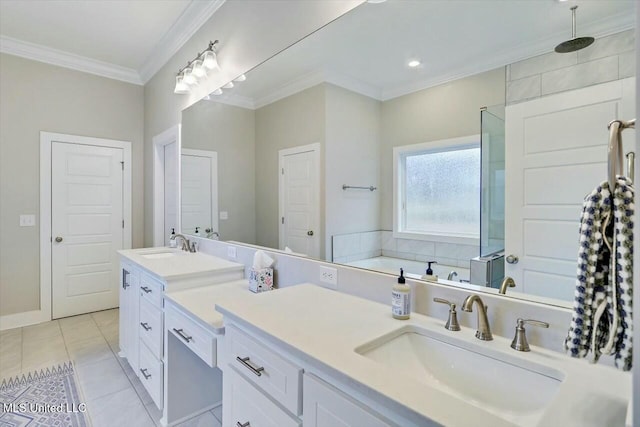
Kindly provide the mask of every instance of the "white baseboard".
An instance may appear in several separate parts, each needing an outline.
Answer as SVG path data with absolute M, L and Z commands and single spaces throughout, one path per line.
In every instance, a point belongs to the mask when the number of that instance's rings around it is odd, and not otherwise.
M 0 331 L 46 322 L 51 320 L 50 314 L 40 310 L 31 311 L 0 316 Z

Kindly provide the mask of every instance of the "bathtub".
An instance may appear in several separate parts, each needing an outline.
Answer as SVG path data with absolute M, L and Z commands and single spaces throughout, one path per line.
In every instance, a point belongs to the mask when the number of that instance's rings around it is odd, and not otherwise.
M 425 274 L 428 265 L 424 262 L 384 256 L 381 256 L 349 262 L 343 264 L 397 275 L 402 267 L 406 273 L 410 274 L 414 278 L 418 278 Z M 447 279 L 448 274 L 452 271 L 456 271 L 459 275 L 451 280 L 455 281 L 464 280 L 469 280 L 470 272 L 468 268 L 464 268 L 438 264 L 433 264 L 432 269 L 439 279 Z

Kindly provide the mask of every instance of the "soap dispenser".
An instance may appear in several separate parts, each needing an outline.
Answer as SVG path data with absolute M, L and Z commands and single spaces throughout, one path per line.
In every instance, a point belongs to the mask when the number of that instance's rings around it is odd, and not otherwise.
M 426 271 L 426 274 L 422 276 L 422 279 L 425 280 L 436 281 L 438 280 L 438 276 L 434 274 L 431 265 L 437 263 L 436 261 L 428 261 L 428 267 Z
M 403 269 L 400 269 L 400 275 L 397 280 L 397 284 L 394 285 L 392 292 L 392 314 L 394 318 L 402 320 L 410 319 L 410 299 L 411 287 L 405 283 L 405 278 L 403 274 Z
M 200 237 L 199 227 L 195 227 L 194 237 L 195 236 Z
M 175 248 L 177 247 L 177 243 L 176 238 L 175 228 L 170 229 L 172 230 L 170 234 L 169 245 L 170 248 Z

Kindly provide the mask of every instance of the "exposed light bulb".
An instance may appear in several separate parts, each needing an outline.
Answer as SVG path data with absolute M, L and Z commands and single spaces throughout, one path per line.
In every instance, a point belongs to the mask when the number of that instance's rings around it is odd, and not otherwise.
M 412 68 L 416 68 L 417 67 L 422 63 L 418 60 L 410 60 L 407 65 Z
M 210 93 L 213 95 L 219 96 L 217 95 L 222 95 L 223 92 L 221 88 L 219 88 Z
M 193 74 L 196 78 L 200 78 L 205 77 L 207 73 L 205 67 L 203 66 L 203 62 L 201 59 L 197 59 L 199 60 L 194 61 L 192 70 Z
M 245 74 L 243 74 L 239 76 L 235 79 L 233 80 L 236 82 L 243 82 L 247 79 L 246 78 Z
M 174 89 L 174 93 L 179 94 L 188 94 L 190 91 L 189 86 L 183 81 L 183 77 L 182 74 L 180 74 L 176 76 L 176 84 Z
M 203 66 L 207 69 L 211 70 L 215 69 L 219 69 L 219 64 L 218 66 L 217 58 L 215 52 L 209 50 L 204 53 L 203 60 Z
M 234 87 L 234 83 L 233 82 L 229 82 L 222 86 L 222 87 L 226 89 L 229 89 Z

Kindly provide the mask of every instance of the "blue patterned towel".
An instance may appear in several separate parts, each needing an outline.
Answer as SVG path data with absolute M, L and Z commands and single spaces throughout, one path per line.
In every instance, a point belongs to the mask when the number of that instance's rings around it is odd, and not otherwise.
M 616 366 L 623 370 L 630 370 L 632 365 L 632 314 L 634 190 L 631 181 L 624 177 L 618 176 L 612 198 L 608 182 L 604 182 L 585 198 L 581 220 L 579 253 L 573 317 L 565 344 L 565 348 L 572 357 L 586 357 L 591 350 L 591 361 L 596 363 L 602 354 L 614 354 Z

